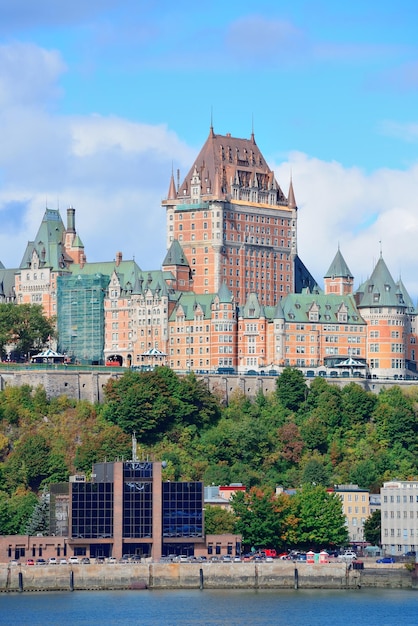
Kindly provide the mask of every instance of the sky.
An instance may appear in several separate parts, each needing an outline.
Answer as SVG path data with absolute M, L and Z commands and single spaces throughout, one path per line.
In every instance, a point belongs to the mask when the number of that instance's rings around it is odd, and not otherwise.
M 339 246 L 358 287 L 370 275 L 381 252 L 395 281 L 401 277 L 415 303 L 418 297 L 418 9 L 417 0 L 349 0 L 279 0 L 194 2 L 190 0 L 73 0 L 69 4 L 50 0 L 0 0 L 0 261 L 9 268 L 20 265 L 27 242 L 34 239 L 46 208 L 59 209 L 65 224 L 67 206 L 76 208 L 76 226 L 89 262 L 111 260 L 121 250 L 124 259 L 134 258 L 143 270 L 159 269 L 166 253 L 166 222 L 161 200 L 167 197 L 171 172 L 180 169 L 180 179 L 184 178 L 206 139 L 212 122 L 215 133 L 250 139 L 251 132 L 286 195 L 292 178 L 298 209 L 298 254 L 320 284 Z

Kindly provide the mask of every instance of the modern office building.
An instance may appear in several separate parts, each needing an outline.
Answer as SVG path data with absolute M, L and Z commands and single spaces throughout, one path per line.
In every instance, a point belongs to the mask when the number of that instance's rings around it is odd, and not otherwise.
M 199 482 L 162 482 L 162 463 L 135 460 L 126 462 L 98 463 L 94 464 L 91 482 L 81 480 L 70 482 L 70 513 L 68 542 L 76 555 L 114 557 L 119 558 L 126 554 L 150 557 L 157 561 L 161 556 L 185 554 L 193 555 L 196 543 L 205 546 L 204 527 L 203 484 Z
M 381 544 L 384 552 L 393 555 L 400 555 L 410 552 L 416 552 L 418 545 L 418 481 L 392 481 L 384 483 L 380 491 L 381 495 Z

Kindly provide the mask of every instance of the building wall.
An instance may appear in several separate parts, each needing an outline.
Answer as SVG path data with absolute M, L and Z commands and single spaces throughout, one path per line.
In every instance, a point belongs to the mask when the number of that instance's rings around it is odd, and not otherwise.
M 410 551 L 416 551 L 418 547 L 418 481 L 393 481 L 384 483 L 381 489 L 381 525 L 382 523 L 381 540 L 383 550 L 389 554 L 403 554 Z
M 357 485 L 340 485 L 335 490 L 342 502 L 343 513 L 346 519 L 346 523 L 349 535 L 350 542 L 360 543 L 364 541 L 364 522 L 370 516 L 369 503 L 369 494 L 368 490 L 359 489 Z

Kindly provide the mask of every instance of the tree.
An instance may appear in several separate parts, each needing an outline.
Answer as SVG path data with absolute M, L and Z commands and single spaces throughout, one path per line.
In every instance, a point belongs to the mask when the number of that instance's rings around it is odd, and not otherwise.
M 300 520 L 298 527 L 298 538 L 301 545 L 316 550 L 330 546 L 340 546 L 345 544 L 348 540 L 348 535 L 342 508 L 341 501 L 336 493 L 328 493 L 324 487 L 320 486 L 305 485 L 294 497 L 296 501 L 298 516 Z
M 54 319 L 45 317 L 42 306 L 37 304 L 25 304 L 17 305 L 10 303 L 0 304 L 0 351 L 4 357 L 6 345 L 13 345 L 15 352 L 21 356 L 28 355 L 30 352 L 39 350 L 45 345 L 50 337 L 54 336 L 55 330 L 55 326 Z
M 278 378 L 276 385 L 276 393 L 282 406 L 293 412 L 298 411 L 298 410 L 305 400 L 308 392 L 308 389 L 302 372 L 295 368 L 286 367 Z
M 381 545 L 381 510 L 376 510 L 365 520 L 364 525 L 364 536 L 365 540 L 373 545 Z
M 218 506 L 212 506 L 206 505 L 205 510 L 204 522 L 205 526 L 205 534 L 216 534 L 233 533 L 235 528 L 236 518 L 232 512 Z
M 34 536 L 39 533 L 49 535 L 49 511 L 50 497 L 45 488 L 44 489 L 39 499 L 32 512 L 32 514 L 26 526 L 26 534 Z
M 0 491 L 0 535 L 23 534 L 25 533 L 26 526 L 34 508 L 37 503 L 37 497 L 33 492 L 19 488 L 11 496 L 7 493 Z
M 237 519 L 235 530 L 243 535 L 243 543 L 247 546 L 257 548 L 269 547 L 279 549 L 283 547 L 285 541 L 283 537 L 286 530 L 286 518 L 290 511 L 287 500 L 277 497 L 273 491 L 269 489 L 264 490 L 253 487 L 248 493 L 238 492 L 232 497 L 232 507 Z

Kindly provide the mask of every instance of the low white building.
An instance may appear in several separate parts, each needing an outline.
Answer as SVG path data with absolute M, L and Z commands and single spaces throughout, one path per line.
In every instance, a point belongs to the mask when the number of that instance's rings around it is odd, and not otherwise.
M 393 555 L 400 555 L 417 550 L 418 542 L 418 481 L 393 481 L 389 482 L 385 482 L 381 490 L 381 542 L 384 552 Z

